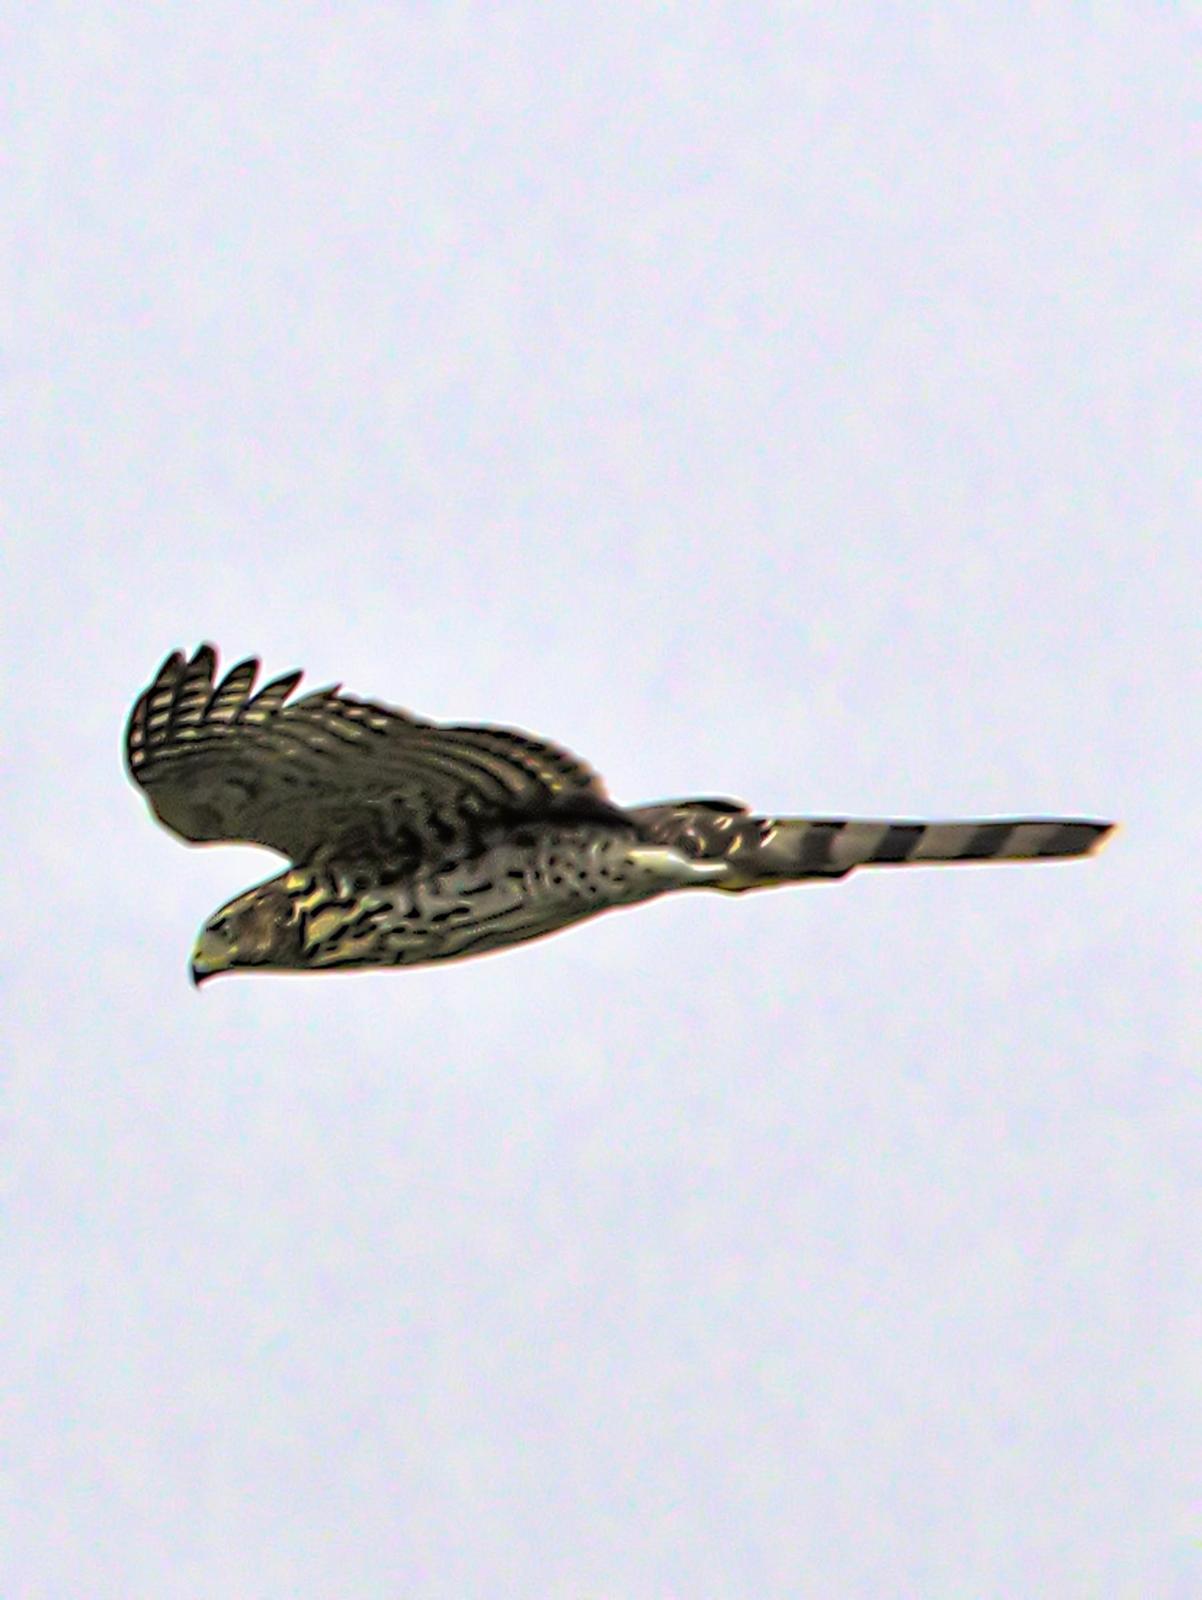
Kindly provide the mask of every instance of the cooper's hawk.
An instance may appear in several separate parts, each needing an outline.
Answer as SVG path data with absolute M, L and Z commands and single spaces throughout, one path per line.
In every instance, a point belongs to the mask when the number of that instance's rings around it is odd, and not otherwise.
M 289 869 L 232 900 L 203 925 L 191 962 L 195 981 L 234 968 L 311 971 L 416 964 L 467 956 L 541 936 L 596 913 L 690 887 L 733 892 L 842 877 L 859 865 L 1040 859 L 1088 855 L 1112 829 L 1106 822 L 1061 819 L 931 822 L 759 817 L 734 800 L 703 798 L 624 808 L 610 801 L 597 775 L 568 753 L 520 732 L 483 726 L 435 724 L 328 688 L 290 701 L 301 674 L 290 672 L 253 693 L 260 663 L 244 660 L 215 685 L 216 651 L 203 644 L 189 661 L 173 652 L 133 709 L 126 735 L 127 765 L 159 820 L 188 842 L 256 842 L 289 858 Z

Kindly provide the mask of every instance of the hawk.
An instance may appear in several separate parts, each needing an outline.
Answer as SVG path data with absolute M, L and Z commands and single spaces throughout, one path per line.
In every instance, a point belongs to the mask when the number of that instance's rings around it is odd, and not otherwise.
M 133 708 L 126 734 L 127 767 L 159 821 L 189 843 L 234 842 L 260 844 L 288 858 L 288 869 L 232 899 L 204 923 L 191 958 L 194 982 L 234 969 L 313 972 L 428 963 L 474 955 L 545 935 L 600 912 L 687 888 L 740 892 L 802 882 L 835 880 L 862 865 L 1046 859 L 1088 855 L 1112 830 L 1107 822 L 1053 818 L 934 822 L 760 817 L 735 800 L 699 797 L 623 808 L 611 800 L 598 776 L 569 752 L 519 731 L 483 725 L 440 724 L 329 688 L 291 699 L 302 673 L 292 671 L 257 688 L 259 660 L 243 660 L 217 682 L 215 649 L 206 643 L 190 659 L 171 653 Z

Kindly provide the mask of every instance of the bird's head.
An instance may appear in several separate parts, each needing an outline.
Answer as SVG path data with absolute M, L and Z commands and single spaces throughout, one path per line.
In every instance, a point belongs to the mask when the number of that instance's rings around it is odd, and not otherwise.
M 216 973 L 243 968 L 292 970 L 303 967 L 300 910 L 296 899 L 278 879 L 253 888 L 226 904 L 205 923 L 196 941 L 191 964 L 192 981 L 198 985 Z

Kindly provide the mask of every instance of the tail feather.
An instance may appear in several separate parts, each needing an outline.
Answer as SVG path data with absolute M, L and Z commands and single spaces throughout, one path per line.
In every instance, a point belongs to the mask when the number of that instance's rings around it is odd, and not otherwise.
M 776 838 L 764 841 L 769 850 L 778 839 L 785 849 L 797 848 L 820 864 L 824 857 L 836 872 L 867 864 L 941 863 L 989 860 L 1034 860 L 1052 857 L 1074 857 L 1089 853 L 1110 830 L 1111 824 L 1074 819 L 1013 819 L 934 822 L 784 819 L 776 824 Z
M 859 866 L 987 861 L 1029 861 L 1086 856 L 1098 848 L 1113 829 L 1112 823 L 1081 819 L 1031 818 L 926 822 L 835 818 L 762 818 L 677 802 L 634 812 L 649 836 L 694 858 L 726 861 L 729 870 L 725 879 L 710 886 L 735 892 L 810 879 L 838 879 Z

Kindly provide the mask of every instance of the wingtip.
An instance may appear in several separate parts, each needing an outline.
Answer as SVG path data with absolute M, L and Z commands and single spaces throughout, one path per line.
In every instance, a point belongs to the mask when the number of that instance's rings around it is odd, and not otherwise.
M 190 656 L 182 648 L 175 648 L 164 658 L 152 681 L 152 687 L 161 683 L 165 680 L 179 676 L 187 669 L 203 664 L 211 672 L 215 666 L 217 658 L 217 651 L 215 646 L 208 642 L 202 642 Z
M 165 679 L 179 673 L 186 665 L 187 659 L 183 651 L 175 649 L 164 658 L 152 681 L 152 686 L 160 683 Z

